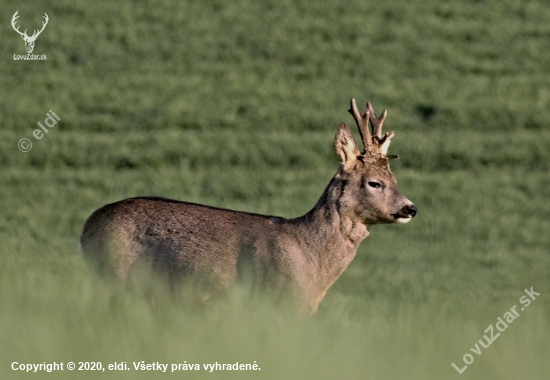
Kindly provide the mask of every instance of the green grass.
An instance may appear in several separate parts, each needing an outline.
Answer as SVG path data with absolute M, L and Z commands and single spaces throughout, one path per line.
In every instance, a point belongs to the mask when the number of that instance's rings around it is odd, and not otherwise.
M 0 379 L 82 378 L 359 379 L 546 379 L 550 373 L 549 357 L 550 321 L 550 203 L 550 68 L 550 12 L 544 1 L 420 1 L 352 2 L 306 1 L 172 2 L 160 0 L 138 5 L 128 1 L 0 3 L 3 58 L 0 62 L 0 358 Z M 295 217 L 311 209 L 338 167 L 331 141 L 340 121 L 353 122 L 346 110 L 352 95 L 361 103 L 371 100 L 377 112 L 388 107 L 387 129 L 397 131 L 390 150 L 402 158 L 391 162 L 402 192 L 420 208 L 416 219 L 405 226 L 375 226 L 355 259 L 329 292 L 316 315 L 304 322 L 240 288 L 203 311 L 170 299 L 160 291 L 152 300 L 137 291 L 118 294 L 100 281 L 75 252 L 83 221 L 101 205 L 135 195 L 157 195 L 246 211 Z M 254 363 L 262 368 L 257 372 L 176 373 L 124 372 L 68 372 L 27 374 L 11 371 L 11 363 L 100 361 L 104 363 L 144 361 L 165 363 Z M 532 287 L 541 294 L 479 357 L 470 350 L 484 333 Z M 11 54 L 24 54 L 24 44 L 8 22 L 17 9 L 22 30 L 39 27 L 44 11 L 51 20 L 36 42 L 34 54 L 48 54 L 47 62 L 14 61 Z M 33 139 L 32 132 L 51 108 L 62 120 L 40 140 Z M 476 361 L 460 376 L 450 363 L 462 366 L 465 353 L 471 353 Z M 32 140 L 32 151 L 22 154 L 16 145 L 23 136 Z

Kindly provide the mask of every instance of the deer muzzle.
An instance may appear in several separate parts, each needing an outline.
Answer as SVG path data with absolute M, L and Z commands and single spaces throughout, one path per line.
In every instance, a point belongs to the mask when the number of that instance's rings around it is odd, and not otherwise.
M 416 214 L 418 210 L 416 206 L 412 203 L 405 205 L 398 213 L 392 214 L 395 218 L 396 223 L 406 223 L 410 221 Z

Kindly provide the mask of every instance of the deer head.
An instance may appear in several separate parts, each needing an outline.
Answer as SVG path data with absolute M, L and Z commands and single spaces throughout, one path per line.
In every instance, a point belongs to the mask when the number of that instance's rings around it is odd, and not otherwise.
M 397 186 L 396 179 L 389 166 L 390 159 L 399 157 L 395 155 L 386 155 L 394 132 L 387 132 L 382 135 L 382 127 L 387 114 L 386 110 L 377 118 L 369 101 L 363 114 L 359 112 L 355 101 L 352 97 L 350 112 L 354 118 L 358 127 L 364 149 L 361 154 L 358 149 L 354 138 L 349 126 L 345 123 L 340 124 L 335 139 L 335 149 L 341 161 L 341 165 L 336 177 L 343 182 L 341 200 L 341 210 L 353 220 L 368 225 L 387 223 L 406 223 L 416 215 L 417 207 L 403 195 Z M 369 131 L 369 122 L 372 129 Z
M 12 26 L 15 31 L 20 34 L 20 35 L 25 42 L 25 46 L 27 53 L 31 54 L 34 48 L 35 41 L 42 31 L 43 31 L 47 24 L 49 19 L 48 15 L 45 12 L 44 17 L 45 21 L 43 23 L 42 29 L 38 30 L 34 30 L 33 35 L 29 36 L 24 32 L 20 32 L 18 27 L 16 27 L 16 20 L 19 16 L 18 15 L 18 11 L 16 11 L 12 18 L 11 23 Z

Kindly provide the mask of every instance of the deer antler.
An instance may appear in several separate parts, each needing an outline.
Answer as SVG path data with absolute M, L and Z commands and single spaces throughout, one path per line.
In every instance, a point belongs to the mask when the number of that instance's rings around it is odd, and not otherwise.
M 383 136 L 382 129 L 387 113 L 386 108 L 379 117 L 377 117 L 371 103 L 367 101 L 366 110 L 361 114 L 359 113 L 354 97 L 351 100 L 351 107 L 349 111 L 354 118 L 358 127 L 364 148 L 366 153 L 371 151 L 380 153 L 386 156 L 390 143 L 390 139 L 394 136 L 394 132 L 386 132 Z M 398 158 L 398 155 L 387 155 L 388 159 Z M 369 121 L 371 125 L 371 131 L 369 131 L 368 125 Z
M 384 122 L 387 115 L 387 110 L 385 109 L 379 117 L 376 117 L 376 115 L 370 102 L 367 102 L 367 108 L 370 114 L 370 120 L 372 128 L 372 134 L 379 139 L 383 138 L 382 137 L 382 127 Z
M 358 127 L 363 145 L 365 152 L 369 151 L 369 147 L 371 146 L 371 134 L 368 127 L 368 124 L 370 116 L 370 111 L 368 108 L 364 113 L 360 114 L 359 112 L 354 98 L 352 98 L 350 104 L 351 102 L 351 106 L 348 112 L 353 116 Z
M 44 29 L 48 23 L 49 19 L 48 15 L 45 13 L 43 17 L 45 20 L 42 27 L 39 31 L 35 29 L 32 36 L 28 36 L 26 33 L 27 29 L 23 32 L 20 32 L 19 27 L 18 25 L 16 28 L 16 20 L 19 16 L 17 11 L 16 11 L 12 18 L 11 23 L 12 26 L 15 31 L 18 32 L 25 41 L 34 41 L 41 33 Z
M 47 14 L 45 13 L 43 17 L 46 20 L 43 23 L 43 25 L 40 31 L 34 30 L 34 32 L 32 36 L 30 37 L 36 39 L 41 32 L 43 31 L 47 24 L 49 20 L 49 18 Z
M 11 23 L 12 26 L 14 30 L 20 34 L 22 38 L 28 37 L 26 34 L 26 29 L 25 32 L 21 32 L 19 31 L 19 27 L 16 27 L 16 20 L 19 16 L 18 15 L 18 11 L 16 11 L 12 18 Z
M 387 115 L 387 109 L 384 109 L 381 115 L 377 117 L 370 102 L 367 103 L 367 108 L 370 112 L 370 121 L 372 128 L 372 132 L 374 137 L 377 141 L 382 154 L 386 155 L 391 141 L 389 140 L 394 136 L 395 132 L 387 132 L 382 136 L 382 127 L 384 123 L 385 119 Z M 399 158 L 393 155 L 389 158 Z

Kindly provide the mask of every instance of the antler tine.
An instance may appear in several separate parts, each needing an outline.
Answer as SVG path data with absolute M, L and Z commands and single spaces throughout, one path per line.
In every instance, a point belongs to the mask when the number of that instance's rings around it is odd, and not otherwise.
M 369 108 L 362 114 L 360 114 L 357 108 L 357 106 L 354 98 L 351 98 L 351 106 L 349 110 L 348 110 L 355 120 L 359 130 L 364 149 L 366 152 L 371 144 L 371 134 L 369 130 L 368 124 L 370 116 L 371 116 Z
M 15 24 L 18 17 L 19 19 L 18 11 L 16 11 L 13 16 L 11 22 L 12 25 L 15 29 Z
M 377 137 L 379 140 L 383 138 L 382 131 L 382 127 L 384 122 L 387 115 L 387 109 L 385 109 L 379 117 L 376 117 L 376 115 L 370 102 L 367 102 L 367 110 L 369 111 L 370 115 L 370 121 L 372 128 L 372 132 L 373 136 Z
M 18 17 L 19 19 L 18 11 L 16 11 L 12 18 L 11 23 L 12 26 L 14 30 L 22 36 L 25 35 L 26 37 L 26 29 L 24 33 L 19 31 L 19 26 L 16 27 L 16 21 Z

